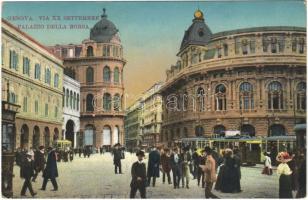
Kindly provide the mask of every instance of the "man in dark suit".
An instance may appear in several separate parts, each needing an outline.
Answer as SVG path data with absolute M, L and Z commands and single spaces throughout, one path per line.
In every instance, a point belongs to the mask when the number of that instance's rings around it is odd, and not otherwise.
M 57 155 L 55 151 L 55 150 L 50 147 L 49 146 L 47 150 L 48 152 L 47 163 L 43 173 L 43 179 L 44 177 L 43 184 L 41 190 L 45 190 L 46 188 L 47 183 L 49 179 L 50 179 L 54 188 L 53 191 L 57 191 L 58 190 L 58 186 L 56 181 L 56 177 L 58 177 L 57 162 Z
M 122 174 L 121 163 L 122 153 L 120 149 L 120 144 L 118 143 L 116 144 L 115 144 L 114 148 L 115 146 L 115 148 L 113 152 L 114 157 L 113 160 L 115 167 L 115 174 L 118 174 L 118 168 L 119 170 L 119 174 Z
M 35 173 L 32 179 L 32 180 L 34 183 L 39 173 L 40 172 L 42 171 L 43 172 L 45 165 L 46 161 L 44 156 L 45 152 L 44 146 L 40 146 L 39 149 L 39 151 L 36 151 L 34 157 L 34 165 Z
M 170 158 L 171 160 L 171 166 L 173 174 L 173 177 L 174 189 L 179 188 L 179 183 L 181 178 L 182 170 L 182 161 L 178 152 L 178 148 L 174 148 L 173 151 L 173 152 Z
M 131 171 L 132 176 L 132 180 L 130 186 L 131 186 L 130 197 L 131 198 L 135 198 L 135 197 L 137 190 L 139 190 L 141 198 L 146 198 L 146 168 L 145 163 L 142 162 L 145 155 L 143 151 L 139 150 L 136 154 L 138 158 L 138 161 L 134 162 L 136 163 L 133 163 Z
M 30 193 L 32 196 L 32 197 L 36 195 L 37 193 L 34 192 L 32 186 L 31 182 L 31 178 L 34 174 L 34 166 L 33 162 L 31 158 L 32 158 L 32 152 L 31 154 L 30 152 L 26 154 L 26 158 L 23 164 L 22 163 L 21 177 L 25 179 L 21 192 L 21 196 L 26 196 L 25 194 L 27 189 L 29 189 Z
M 152 186 L 155 187 L 156 177 L 159 177 L 159 172 L 160 158 L 160 154 L 156 148 L 154 147 L 152 147 L 152 150 L 149 155 L 148 164 L 148 172 L 147 170 L 148 176 L 148 185 L 150 185 L 151 179 L 153 176 L 153 181 Z

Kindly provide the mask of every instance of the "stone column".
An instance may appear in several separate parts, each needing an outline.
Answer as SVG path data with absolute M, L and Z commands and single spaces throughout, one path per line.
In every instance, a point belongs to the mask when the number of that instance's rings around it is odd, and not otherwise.
M 74 144 L 73 148 L 76 148 L 77 146 L 77 132 L 74 132 Z

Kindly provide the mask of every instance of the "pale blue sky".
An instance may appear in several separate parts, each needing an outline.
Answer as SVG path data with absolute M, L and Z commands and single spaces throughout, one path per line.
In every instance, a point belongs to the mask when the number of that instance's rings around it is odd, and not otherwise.
M 69 16 L 76 16 L 101 15 L 102 8 L 106 8 L 108 17 L 116 25 L 120 32 L 120 36 L 125 50 L 124 54 L 128 61 L 125 71 L 127 90 L 136 93 L 141 92 L 149 87 L 156 81 L 165 80 L 165 70 L 172 64 L 176 63 L 176 56 L 185 30 L 191 25 L 194 11 L 199 7 L 204 13 L 206 22 L 213 33 L 241 28 L 255 27 L 260 26 L 297 26 L 306 27 L 306 8 L 302 0 L 285 1 L 267 0 L 265 1 L 258 0 L 254 1 L 242 1 L 232 2 L 228 1 L 194 2 L 89 2 L 7 2 L 3 3 L 2 17 L 6 19 L 9 16 L 31 16 L 34 21 L 11 21 L 14 25 L 21 24 L 31 24 L 44 23 L 63 24 L 69 21 L 51 22 L 45 22 L 39 21 L 38 16 L 48 15 Z M 45 45 L 79 43 L 89 37 L 89 30 L 44 30 L 23 30 Z M 91 28 L 97 21 L 72 21 L 77 24 L 87 24 Z M 141 73 L 150 74 L 152 75 L 139 77 Z M 140 78 L 140 85 L 134 80 Z

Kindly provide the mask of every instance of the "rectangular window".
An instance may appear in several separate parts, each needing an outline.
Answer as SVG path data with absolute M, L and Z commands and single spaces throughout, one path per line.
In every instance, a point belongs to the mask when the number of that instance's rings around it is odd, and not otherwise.
M 110 56 L 110 46 L 108 44 L 107 49 L 107 56 Z
M 48 116 L 48 104 L 45 104 L 45 116 Z
M 10 53 L 10 68 L 12 68 L 16 70 L 18 70 L 18 54 L 13 50 L 11 50 Z
M 249 46 L 247 44 L 243 44 L 242 47 L 242 54 L 244 55 L 248 54 L 248 50 L 247 46 Z
M 263 38 L 262 44 L 263 42 L 262 46 L 263 44 L 263 52 L 267 52 L 268 50 L 269 41 L 265 38 Z
M 36 99 L 35 104 L 35 113 L 37 114 L 39 109 L 38 102 Z
M 298 40 L 294 39 L 292 41 L 292 52 L 296 52 L 297 50 L 297 41 Z
M 107 46 L 103 46 L 103 56 L 107 56 Z
M 228 56 L 228 45 L 226 44 L 223 45 L 224 51 L 224 56 Z
M 250 43 L 249 47 L 250 45 L 250 53 L 255 53 L 255 40 L 251 40 Z

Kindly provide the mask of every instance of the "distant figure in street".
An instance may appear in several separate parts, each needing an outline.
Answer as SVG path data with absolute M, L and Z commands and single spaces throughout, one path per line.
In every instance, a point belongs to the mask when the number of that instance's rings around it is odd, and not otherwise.
M 269 154 L 269 152 L 264 152 L 265 159 L 264 162 L 264 167 L 262 173 L 263 174 L 268 175 L 272 175 L 272 171 L 271 158 Z
M 103 147 L 102 146 L 99 148 L 100 154 L 101 156 L 103 152 Z
M 45 151 L 44 146 L 40 146 L 38 151 L 36 151 L 34 159 L 34 165 L 35 173 L 32 179 L 32 180 L 34 183 L 39 173 L 40 172 L 44 170 L 46 161 L 45 158 Z
M 168 184 L 172 184 L 170 174 L 171 169 L 170 156 L 170 149 L 166 148 L 165 148 L 161 156 L 161 159 L 160 159 L 163 175 L 163 185 L 165 182 L 165 176 L 167 175 L 168 180 Z
M 198 171 L 197 178 L 198 186 L 200 186 L 200 182 L 201 180 L 201 185 L 203 189 L 205 186 L 205 174 L 201 167 L 199 166 L 198 167 Z M 203 149 L 201 156 L 200 154 L 199 159 L 199 163 L 198 161 L 199 165 L 206 165 L 205 164 L 206 159 L 206 155 Z
M 32 195 L 33 198 L 37 193 L 34 192 L 32 187 L 31 178 L 34 174 L 34 166 L 32 158 L 32 152 L 28 152 L 26 155 L 26 159 L 22 166 L 22 170 L 21 177 L 25 179 L 21 192 L 21 196 L 26 196 L 25 194 L 27 189 L 29 189 L 31 195 Z
M 292 183 L 291 176 L 292 172 L 289 167 L 287 163 L 288 161 L 289 163 L 292 159 L 287 152 L 281 152 L 277 154 L 276 160 L 280 163 L 277 168 L 277 172 L 279 176 L 279 198 L 286 198 L 290 199 L 293 198 L 292 193 Z
M 217 196 L 212 193 L 212 189 L 213 185 L 216 180 L 216 163 L 214 159 L 211 154 L 211 148 L 207 146 L 207 147 L 204 148 L 204 151 L 206 155 L 206 161 L 205 165 L 200 165 L 205 174 L 205 198 L 218 198 Z
M 46 188 L 47 183 L 49 179 L 50 179 L 54 188 L 53 191 L 57 191 L 58 190 L 58 186 L 56 181 L 56 177 L 58 177 L 57 160 L 57 155 L 55 151 L 50 147 L 49 146 L 47 150 L 48 152 L 47 163 L 43 173 L 43 179 L 44 177 L 43 184 L 41 190 L 45 190 Z
M 199 164 L 199 155 L 197 151 L 197 148 L 194 148 L 194 151 L 192 155 L 193 169 L 193 179 L 196 179 L 198 174 Z
M 234 157 L 233 155 L 235 171 L 236 176 L 235 181 L 235 191 L 233 192 L 237 193 L 235 192 L 239 192 L 243 191 L 241 189 L 240 181 L 241 177 L 241 157 L 240 152 L 238 147 L 235 147 L 233 153 L 234 151 Z
M 118 174 L 118 168 L 119 170 L 119 174 L 122 174 L 121 162 L 122 154 L 120 147 L 120 143 L 116 143 L 118 144 L 115 144 L 113 152 L 114 159 L 113 157 L 113 162 L 115 166 L 115 174 Z
M 79 157 L 81 157 L 82 153 L 82 148 L 79 147 L 78 152 L 79 150 Z
M 130 198 L 135 198 L 135 197 L 137 190 L 139 190 L 141 198 L 146 198 L 146 183 L 147 185 L 146 178 L 146 166 L 144 162 L 143 161 L 144 156 L 145 156 L 144 152 L 140 150 L 136 154 L 139 160 L 134 163 L 133 164 L 131 170 L 132 180 L 130 184 L 131 189 L 130 194 Z
M 186 181 L 186 187 L 188 190 L 189 186 L 189 177 L 190 175 L 189 166 L 191 162 L 191 157 L 188 146 L 183 148 L 183 153 L 181 154 L 182 166 L 182 186 L 184 189 L 184 178 Z
M 148 185 L 150 185 L 151 180 L 152 176 L 153 178 L 152 186 L 155 187 L 156 179 L 156 177 L 159 177 L 159 172 L 160 158 L 160 154 L 158 150 L 154 147 L 152 147 L 152 149 L 150 153 L 149 152 L 148 165 L 147 175 L 148 179 Z
M 179 188 L 179 185 L 182 173 L 182 161 L 178 152 L 178 148 L 174 148 L 173 151 L 173 152 L 170 158 L 171 160 L 171 164 L 173 175 L 173 179 L 174 189 Z
M 74 153 L 72 149 L 69 151 L 69 156 L 70 162 L 72 162 L 74 157 Z

